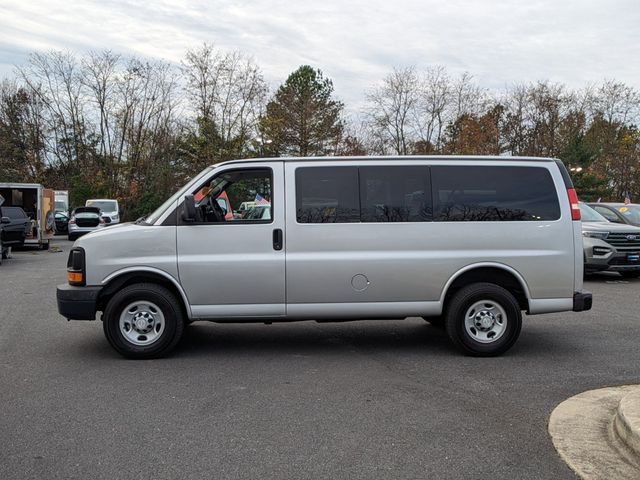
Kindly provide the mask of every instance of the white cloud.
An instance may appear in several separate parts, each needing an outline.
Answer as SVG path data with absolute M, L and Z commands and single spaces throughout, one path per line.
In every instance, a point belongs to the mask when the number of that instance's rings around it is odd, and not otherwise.
M 307 63 L 320 68 L 332 79 L 340 97 L 353 106 L 362 102 L 364 92 L 394 66 L 415 65 L 420 68 L 436 64 L 444 65 L 453 73 L 468 71 L 486 88 L 499 88 L 511 82 L 547 79 L 578 87 L 607 78 L 614 78 L 640 88 L 640 37 L 637 26 L 640 22 L 640 4 L 635 0 L 532 0 L 528 1 L 418 0 L 290 1 L 281 0 L 224 2 L 219 0 L 164 0 L 149 2 L 130 0 L 0 0 L 0 74 L 9 74 L 12 64 L 25 62 L 28 51 L 55 48 L 82 52 L 91 49 L 103 49 L 154 57 L 179 62 L 186 50 L 204 41 L 213 42 L 221 48 L 241 50 L 253 56 L 264 71 L 267 79 L 275 86 L 300 64 Z

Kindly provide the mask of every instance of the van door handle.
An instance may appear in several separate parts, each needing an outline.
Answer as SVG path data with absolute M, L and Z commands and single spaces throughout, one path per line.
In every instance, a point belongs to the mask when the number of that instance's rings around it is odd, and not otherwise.
M 282 250 L 283 244 L 283 230 L 278 228 L 273 230 L 273 249 L 277 251 Z

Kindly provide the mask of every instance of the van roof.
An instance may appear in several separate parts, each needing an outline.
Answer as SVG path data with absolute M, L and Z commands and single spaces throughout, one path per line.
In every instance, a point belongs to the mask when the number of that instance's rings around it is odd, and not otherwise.
M 558 159 L 544 157 L 506 156 L 477 156 L 471 155 L 467 156 L 459 155 L 438 155 L 434 156 L 416 155 L 388 155 L 386 156 L 323 156 L 301 157 L 278 157 L 252 158 L 232 160 L 218 163 L 216 166 L 239 163 L 256 162 L 281 162 L 300 161 L 305 162 L 328 161 L 333 161 L 388 160 L 436 160 L 459 161 L 502 161 L 509 162 L 513 161 L 534 162 L 556 162 Z

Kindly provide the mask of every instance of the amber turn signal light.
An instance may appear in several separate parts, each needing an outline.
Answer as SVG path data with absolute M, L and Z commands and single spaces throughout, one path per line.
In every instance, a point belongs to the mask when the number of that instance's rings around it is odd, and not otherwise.
M 68 271 L 67 274 L 68 279 L 68 283 L 71 285 L 82 285 L 83 283 L 83 274 L 82 272 L 78 272 Z

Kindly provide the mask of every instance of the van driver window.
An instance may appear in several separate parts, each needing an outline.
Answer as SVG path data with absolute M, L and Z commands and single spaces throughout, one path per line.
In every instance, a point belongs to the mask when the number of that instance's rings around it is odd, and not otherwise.
M 208 184 L 200 188 L 194 195 L 198 223 L 244 223 L 260 221 L 265 222 L 271 222 L 272 216 L 272 175 L 270 169 L 256 169 L 254 170 L 236 170 L 223 172 L 217 176 Z

